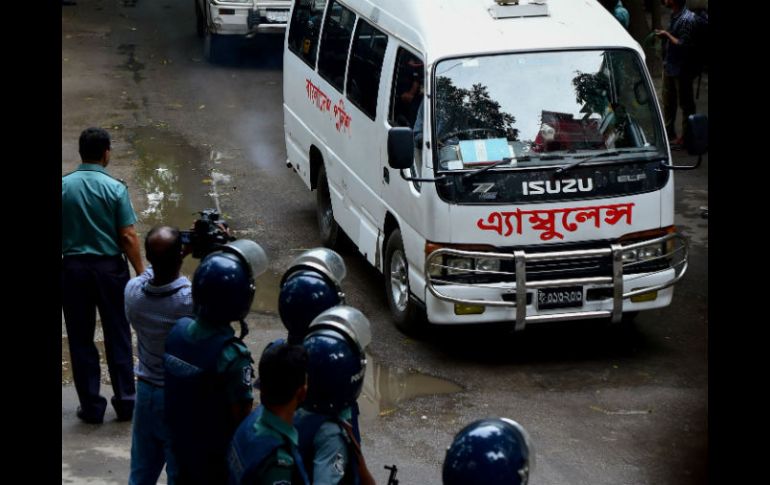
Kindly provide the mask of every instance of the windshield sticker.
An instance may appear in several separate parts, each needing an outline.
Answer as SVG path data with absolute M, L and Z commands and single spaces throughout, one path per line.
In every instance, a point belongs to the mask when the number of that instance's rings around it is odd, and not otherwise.
M 508 237 L 513 233 L 514 227 L 511 219 L 515 218 L 516 234 L 521 235 L 524 220 L 528 221 L 533 231 L 541 231 L 540 240 L 547 241 L 555 238 L 564 239 L 564 234 L 557 230 L 557 215 L 561 213 L 560 221 L 563 229 L 570 232 L 577 230 L 579 224 L 584 224 L 591 218 L 595 227 L 600 228 L 602 219 L 606 224 L 613 225 L 624 219 L 627 225 L 632 225 L 632 209 L 635 203 L 625 203 L 600 206 L 528 211 L 519 209 L 515 211 L 491 212 L 486 220 L 482 218 L 477 221 L 478 229 L 494 231 L 503 236 Z
M 339 132 L 345 132 L 350 134 L 351 116 L 345 110 L 344 102 L 342 98 L 334 105 L 332 110 L 332 99 L 328 96 L 317 86 L 310 80 L 306 78 L 306 90 L 308 98 L 320 111 L 329 113 L 329 118 L 332 119 L 332 111 L 336 130 Z

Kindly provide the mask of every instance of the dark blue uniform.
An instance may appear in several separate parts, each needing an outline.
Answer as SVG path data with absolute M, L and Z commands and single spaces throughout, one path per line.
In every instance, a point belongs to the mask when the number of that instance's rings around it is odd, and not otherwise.
M 119 419 L 130 419 L 133 413 L 135 394 L 130 328 L 124 313 L 124 289 L 130 277 L 128 266 L 119 244 L 119 228 L 133 225 L 136 219 L 125 184 L 109 175 L 101 165 L 84 163 L 74 172 L 62 177 L 62 306 L 69 344 L 73 375 L 81 408 L 82 418 L 91 422 L 101 422 L 106 408 L 106 399 L 100 395 L 101 374 L 98 351 L 94 343 L 96 309 L 99 309 L 104 336 L 105 353 L 114 394 L 112 402 Z

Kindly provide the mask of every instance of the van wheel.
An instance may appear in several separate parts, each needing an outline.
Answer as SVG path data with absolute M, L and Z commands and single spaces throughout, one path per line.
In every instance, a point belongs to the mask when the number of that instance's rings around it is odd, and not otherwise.
M 324 166 L 322 165 L 319 170 L 317 178 L 317 217 L 322 245 L 329 248 L 334 248 L 338 241 L 339 227 L 334 218 L 328 182 Z
M 196 30 L 198 37 L 203 38 L 206 34 L 207 29 L 206 24 L 206 18 L 201 10 L 199 5 L 198 0 L 194 0 L 195 4 L 196 22 Z
M 407 335 L 416 336 L 422 333 L 428 324 L 424 312 L 410 297 L 410 291 L 408 275 L 408 263 L 406 258 L 401 234 L 399 229 L 395 229 L 391 234 L 386 244 L 384 274 L 386 295 L 391 313 L 395 324 L 398 329 Z

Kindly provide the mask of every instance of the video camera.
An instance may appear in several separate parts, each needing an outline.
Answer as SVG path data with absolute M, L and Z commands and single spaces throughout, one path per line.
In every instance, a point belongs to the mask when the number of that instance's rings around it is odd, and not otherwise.
M 227 226 L 225 221 L 220 219 L 220 213 L 214 209 L 208 209 L 198 212 L 202 216 L 195 221 L 192 231 L 180 231 L 182 243 L 192 247 L 192 256 L 199 260 L 228 242 L 236 240 L 226 232 Z

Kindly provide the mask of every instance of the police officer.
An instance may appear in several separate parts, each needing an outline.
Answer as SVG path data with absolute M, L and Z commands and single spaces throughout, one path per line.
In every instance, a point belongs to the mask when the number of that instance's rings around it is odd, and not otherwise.
M 308 389 L 307 398 L 295 417 L 295 425 L 299 433 L 299 447 L 308 475 L 314 483 L 335 485 L 341 483 L 349 484 L 374 483 L 360 451 L 359 439 L 353 432 L 351 423 L 353 406 L 362 390 L 366 363 L 364 350 L 371 340 L 369 320 L 359 311 L 352 307 L 341 305 L 325 311 L 313 320 L 303 344 L 308 354 Z
M 192 290 L 195 319 L 183 318 L 177 322 L 166 340 L 164 359 L 165 375 L 165 412 L 169 430 L 172 452 L 176 460 L 179 472 L 178 484 L 224 484 L 227 479 L 226 451 L 235 429 L 251 410 L 253 400 L 252 391 L 253 371 L 251 354 L 242 340 L 246 326 L 243 320 L 249 311 L 255 292 L 255 278 L 267 268 L 267 257 L 259 244 L 248 240 L 237 240 L 227 244 L 220 250 L 211 253 L 202 260 L 193 277 Z M 241 338 L 236 337 L 230 325 L 231 321 L 240 321 L 242 330 Z
M 294 259 L 283 276 L 280 285 L 279 301 L 278 308 L 281 319 L 288 332 L 288 342 L 294 344 L 301 344 L 307 333 L 310 323 L 323 311 L 340 304 L 344 304 L 344 294 L 340 285 L 346 274 L 346 268 L 342 257 L 331 249 L 323 248 L 315 248 L 304 252 Z
M 534 453 L 529 435 L 521 425 L 509 418 L 493 418 L 478 420 L 468 425 L 458 432 L 447 451 L 443 467 L 443 485 L 493 485 L 497 484 L 524 485 L 528 483 L 530 471 L 534 468 Z
M 258 369 L 259 376 L 261 405 L 242 422 L 235 433 L 228 452 L 229 480 L 230 485 L 263 484 L 310 484 L 297 448 L 298 436 L 293 423 L 293 417 L 298 406 L 305 398 L 307 390 L 307 353 L 303 347 L 282 342 L 275 342 L 268 345 L 261 356 Z
M 134 228 L 136 218 L 125 183 L 112 177 L 106 170 L 111 154 L 110 136 L 103 128 L 89 128 L 80 133 L 79 150 L 82 162 L 76 171 L 62 177 L 62 307 L 68 338 L 74 381 L 80 405 L 77 412 L 78 418 L 88 423 L 97 424 L 102 422 L 107 403 L 100 393 L 101 374 L 98 351 L 94 343 L 96 309 L 98 306 L 104 337 L 105 353 L 114 395 L 111 401 L 119 420 L 130 420 L 133 413 L 135 394 L 130 328 L 124 313 L 124 289 L 130 277 L 124 252 L 138 276 L 145 271 L 140 252 L 140 243 Z

